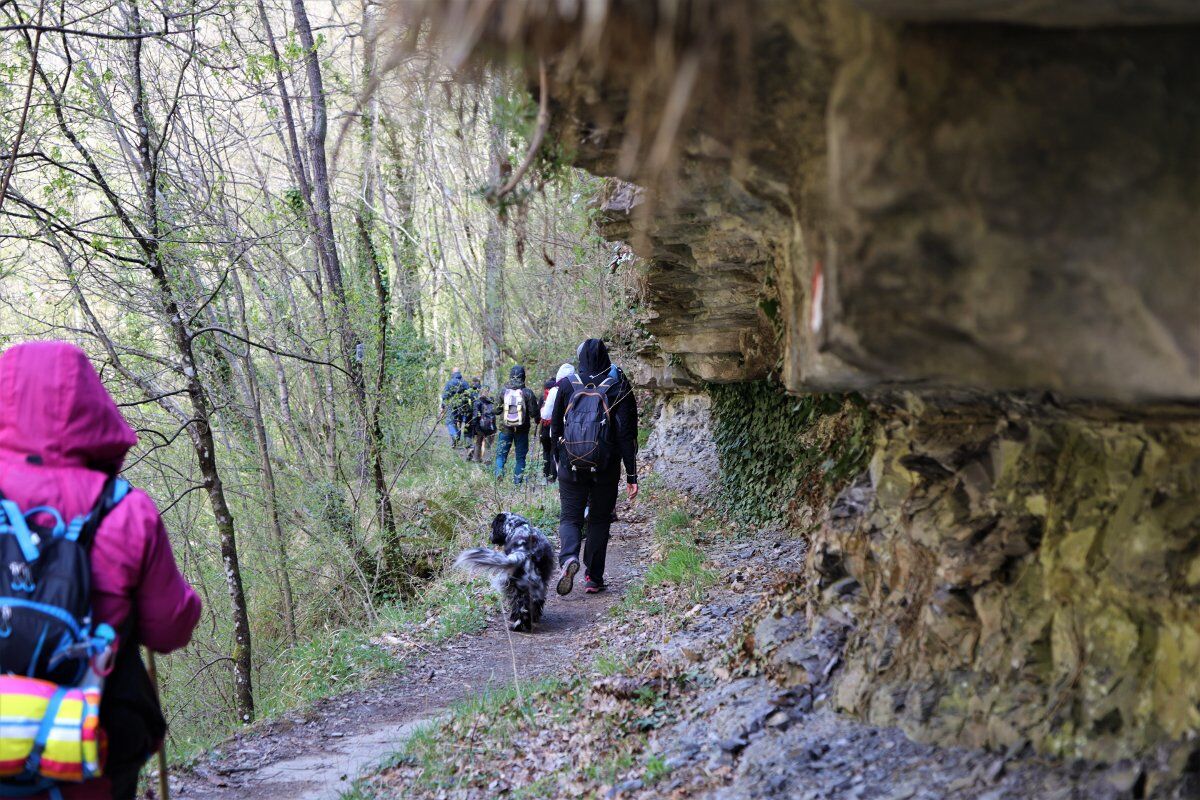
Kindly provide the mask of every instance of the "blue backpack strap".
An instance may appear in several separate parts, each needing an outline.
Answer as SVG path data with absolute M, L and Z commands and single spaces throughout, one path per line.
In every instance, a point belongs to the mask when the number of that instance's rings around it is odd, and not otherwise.
M 65 687 L 59 687 L 52 696 L 48 704 L 34 740 L 33 748 L 26 762 L 25 769 L 27 777 L 32 777 L 38 773 L 43 752 L 48 742 L 53 725 L 63 699 L 69 690 Z
M 75 518 L 67 528 L 66 538 L 71 541 L 80 541 L 89 548 L 96 531 L 106 515 L 127 496 L 132 487 L 125 479 L 118 477 L 110 477 L 102 489 L 95 505 L 88 514 Z
M 35 515 L 41 513 L 47 514 L 54 517 L 55 523 L 51 535 L 56 538 L 63 535 L 66 529 L 66 525 L 60 512 L 56 509 L 50 506 L 43 505 L 32 508 L 24 512 L 24 516 L 28 522 Z
M 26 562 L 33 562 L 38 558 L 39 554 L 38 548 L 34 545 L 25 517 L 16 503 L 10 500 L 4 499 L 0 501 L 0 509 L 3 509 L 10 531 L 17 539 Z

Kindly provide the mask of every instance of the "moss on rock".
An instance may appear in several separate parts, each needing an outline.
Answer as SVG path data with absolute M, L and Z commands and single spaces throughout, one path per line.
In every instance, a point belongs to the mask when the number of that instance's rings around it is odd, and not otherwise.
M 720 469 L 718 491 L 721 504 L 737 519 L 748 524 L 763 525 L 795 521 L 806 510 L 820 507 L 823 501 L 865 468 L 873 439 L 873 422 L 864 402 L 855 395 L 829 395 L 788 396 L 781 386 L 769 380 L 725 385 L 711 384 L 713 432 Z

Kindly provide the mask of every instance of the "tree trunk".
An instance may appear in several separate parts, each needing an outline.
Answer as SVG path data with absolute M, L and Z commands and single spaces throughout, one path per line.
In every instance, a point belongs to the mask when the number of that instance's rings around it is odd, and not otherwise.
M 291 583 L 287 547 L 287 540 L 281 520 L 278 493 L 271 453 L 270 443 L 262 409 L 260 388 L 253 360 L 248 349 L 242 362 L 249 412 L 260 462 L 262 466 L 261 474 L 263 490 L 271 524 L 272 536 L 278 562 L 280 590 L 283 604 L 285 633 L 289 644 L 294 647 L 298 641 L 298 636 L 293 588 Z M 237 292 L 243 334 L 249 339 L 252 333 L 246 317 L 246 305 L 240 278 L 235 272 L 233 278 Z
M 163 318 L 170 332 L 172 343 L 180 360 L 193 415 L 188 431 L 217 526 L 223 567 L 231 601 L 235 640 L 233 653 L 236 709 L 241 723 L 251 723 L 254 718 L 254 703 L 252 683 L 252 648 L 250 627 L 237 549 L 236 528 L 225 495 L 216 457 L 216 449 L 211 424 L 211 405 L 200 377 L 184 315 L 175 298 L 159 245 L 161 230 L 158 208 L 158 181 L 141 69 L 142 59 L 141 18 L 137 3 L 130 5 L 130 29 L 135 35 L 130 39 L 134 121 L 137 127 L 137 149 L 141 182 L 143 211 L 149 234 L 139 237 L 139 244 L 145 256 L 145 263 L 157 286 Z
M 504 229 L 497 213 L 493 212 L 489 216 L 484 248 L 485 273 L 484 322 L 483 347 L 486 385 L 498 390 L 500 385 L 498 370 L 501 361 L 504 336 L 504 305 L 505 301 L 504 270 L 506 249 Z M 490 154 L 489 185 L 499 186 L 503 179 L 504 167 L 507 163 L 505 149 L 505 135 L 500 122 L 499 106 L 501 88 L 494 86 L 492 94 L 492 112 L 489 127 L 489 148 Z
M 412 330 L 417 329 L 420 306 L 420 289 L 418 271 L 417 245 L 414 236 L 414 188 L 411 168 L 406 174 L 403 159 L 403 151 L 393 125 L 385 125 L 384 130 L 387 135 L 386 151 L 391 163 L 391 172 L 396 182 L 398 217 L 394 214 L 389 202 L 388 193 L 381 184 L 381 203 L 391 243 L 395 273 L 394 280 L 400 295 L 401 310 L 405 324 Z
M 378 102 L 373 94 L 368 98 L 362 121 L 362 152 L 360 201 L 356 210 L 356 225 L 361 251 L 360 263 L 369 275 L 375 301 L 375 342 L 378 361 L 373 403 L 368 403 L 368 441 L 373 483 L 378 506 L 377 510 L 385 537 L 397 535 L 384 469 L 382 415 L 384 403 L 391 393 L 387 385 L 387 368 L 390 358 L 389 347 L 390 289 L 389 280 L 375 244 L 372 233 L 375 221 L 376 129 L 378 118 Z M 363 91 L 369 86 L 376 69 L 376 26 L 370 0 L 364 0 L 362 7 L 363 21 Z
M 317 220 L 317 237 L 322 254 L 329 287 L 332 293 L 336 324 L 339 328 L 344 361 L 351 376 L 350 381 L 357 408 L 366 430 L 367 447 L 373 464 L 374 487 L 385 536 L 395 535 L 394 510 L 386 484 L 382 477 L 382 443 L 370 421 L 363 365 L 356 355 L 356 342 L 349 315 L 342 270 L 335 242 L 331 208 L 330 184 L 325 148 L 327 132 L 327 106 L 320 64 L 304 0 L 291 0 L 299 40 L 305 54 L 305 69 L 311 95 L 312 121 L 307 137 L 312 177 L 313 198 Z

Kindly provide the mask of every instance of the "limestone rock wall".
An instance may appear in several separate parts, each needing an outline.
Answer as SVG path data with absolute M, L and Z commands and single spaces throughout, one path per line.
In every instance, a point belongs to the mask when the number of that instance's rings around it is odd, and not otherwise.
M 869 471 L 835 503 L 831 517 L 812 535 L 805 631 L 826 629 L 841 619 L 845 638 L 840 664 L 830 677 L 830 701 L 840 709 L 882 724 L 898 723 L 915 738 L 1008 749 L 1029 742 L 1045 753 L 1108 760 L 1175 752 L 1169 767 L 1182 770 L 1200 722 L 1200 510 L 1200 417 L 1133 421 L 1010 405 L 931 409 L 918 406 L 897 409 L 881 429 Z
M 667 486 L 693 494 L 706 494 L 714 488 L 719 464 L 712 432 L 712 403 L 707 394 L 700 392 L 672 393 L 664 398 L 654 419 L 652 432 L 642 457 L 653 464 L 653 471 L 661 476 Z
M 873 26 L 864 32 L 839 71 L 829 108 L 832 202 L 824 347 L 888 384 L 916 381 L 933 386 L 1008 389 L 1038 388 L 1109 400 L 1200 398 L 1200 110 L 1200 61 L 1193 55 L 1198 28 L 1074 32 L 1024 30 L 995 26 Z
M 669 4 L 607 0 L 602 28 L 589 26 L 575 3 L 535 2 L 511 7 L 542 9 L 537 23 L 496 36 L 550 62 L 553 129 L 584 169 L 633 182 L 646 174 L 628 153 L 651 151 L 657 132 L 644 121 L 673 100 L 660 93 L 656 109 L 635 104 L 668 52 L 699 65 L 680 113 L 669 197 L 649 197 L 630 183 L 614 183 L 600 210 L 605 236 L 631 241 L 642 257 L 650 320 L 645 384 L 682 395 L 666 404 L 654 448 L 672 481 L 702 486 L 686 464 L 702 442 L 702 385 L 779 379 L 794 394 L 857 391 L 870 401 L 880 425 L 870 469 L 819 516 L 802 606 L 780 608 L 756 638 L 759 658 L 783 680 L 811 686 L 840 709 L 944 743 L 1034 747 L 1066 756 L 1160 758 L 1163 770 L 1184 769 L 1200 726 L 1200 411 L 1200 28 L 1200 5 L 1190 0 L 689 0 Z
M 627 188 L 606 209 L 609 235 L 642 242 L 663 389 L 756 379 L 774 372 L 795 392 L 859 390 L 872 399 L 880 425 L 869 470 L 817 517 L 801 603 L 777 609 L 753 636 L 758 660 L 779 679 L 848 714 L 901 727 L 917 739 L 1114 761 L 1135 757 L 1165 776 L 1195 767 L 1191 743 L 1200 731 L 1200 413 L 1147 402 L 1200 399 L 1200 62 L 1193 56 L 1198 28 L 1074 30 L 898 23 L 835 3 L 759 4 L 756 93 L 760 114 L 747 123 L 743 163 L 705 142 L 705 103 L 683 164 L 679 202 L 642 220 Z M 940 19 L 1001 19 L 1019 12 L 1050 26 L 1090 7 L 1098 19 L 1117 10 L 1108 4 L 961 3 L 917 4 Z M 903 3 L 863 0 L 857 5 L 903 15 Z
M 988 24 L 917 24 L 906 20 L 1013 20 L 1062 25 L 1090 9 L 1097 21 L 1140 16 L 1128 3 L 936 3 L 745 0 L 752 57 L 743 104 L 730 103 L 735 64 L 711 64 L 694 92 L 671 197 L 640 216 L 626 191 L 605 206 L 609 236 L 633 240 L 646 261 L 646 281 L 656 312 L 648 328 L 688 372 L 706 381 L 754 380 L 778 369 L 794 392 L 923 387 L 939 391 L 1050 391 L 1107 401 L 1200 399 L 1200 260 L 1200 62 L 1193 55 L 1200 26 L 1051 29 Z M 578 162 L 602 175 L 621 171 L 619 153 L 628 136 L 628 87 L 637 86 L 637 66 L 630 63 L 604 94 L 565 83 L 560 95 L 563 135 L 582 141 Z M 1144 3 L 1142 21 L 1189 21 L 1198 12 L 1189 3 Z

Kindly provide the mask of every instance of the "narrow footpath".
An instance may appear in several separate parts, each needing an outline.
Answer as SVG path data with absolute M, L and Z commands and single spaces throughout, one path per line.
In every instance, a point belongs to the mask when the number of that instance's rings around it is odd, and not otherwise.
M 531 634 L 509 633 L 498 613 L 489 619 L 486 631 L 474 636 L 463 636 L 432 648 L 397 676 L 369 687 L 320 701 L 312 707 L 236 737 L 213 750 L 196 765 L 171 779 L 174 795 L 191 800 L 262 800 L 286 797 L 290 800 L 334 800 L 350 787 L 355 778 L 401 748 L 408 735 L 461 699 L 493 687 L 504 686 L 562 672 L 576 659 L 583 643 L 590 638 L 589 628 L 615 604 L 643 567 L 647 527 L 652 523 L 635 512 L 613 526 L 608 561 L 609 591 L 599 595 L 585 595 L 580 574 L 573 593 L 564 598 L 551 591 L 542 623 Z

